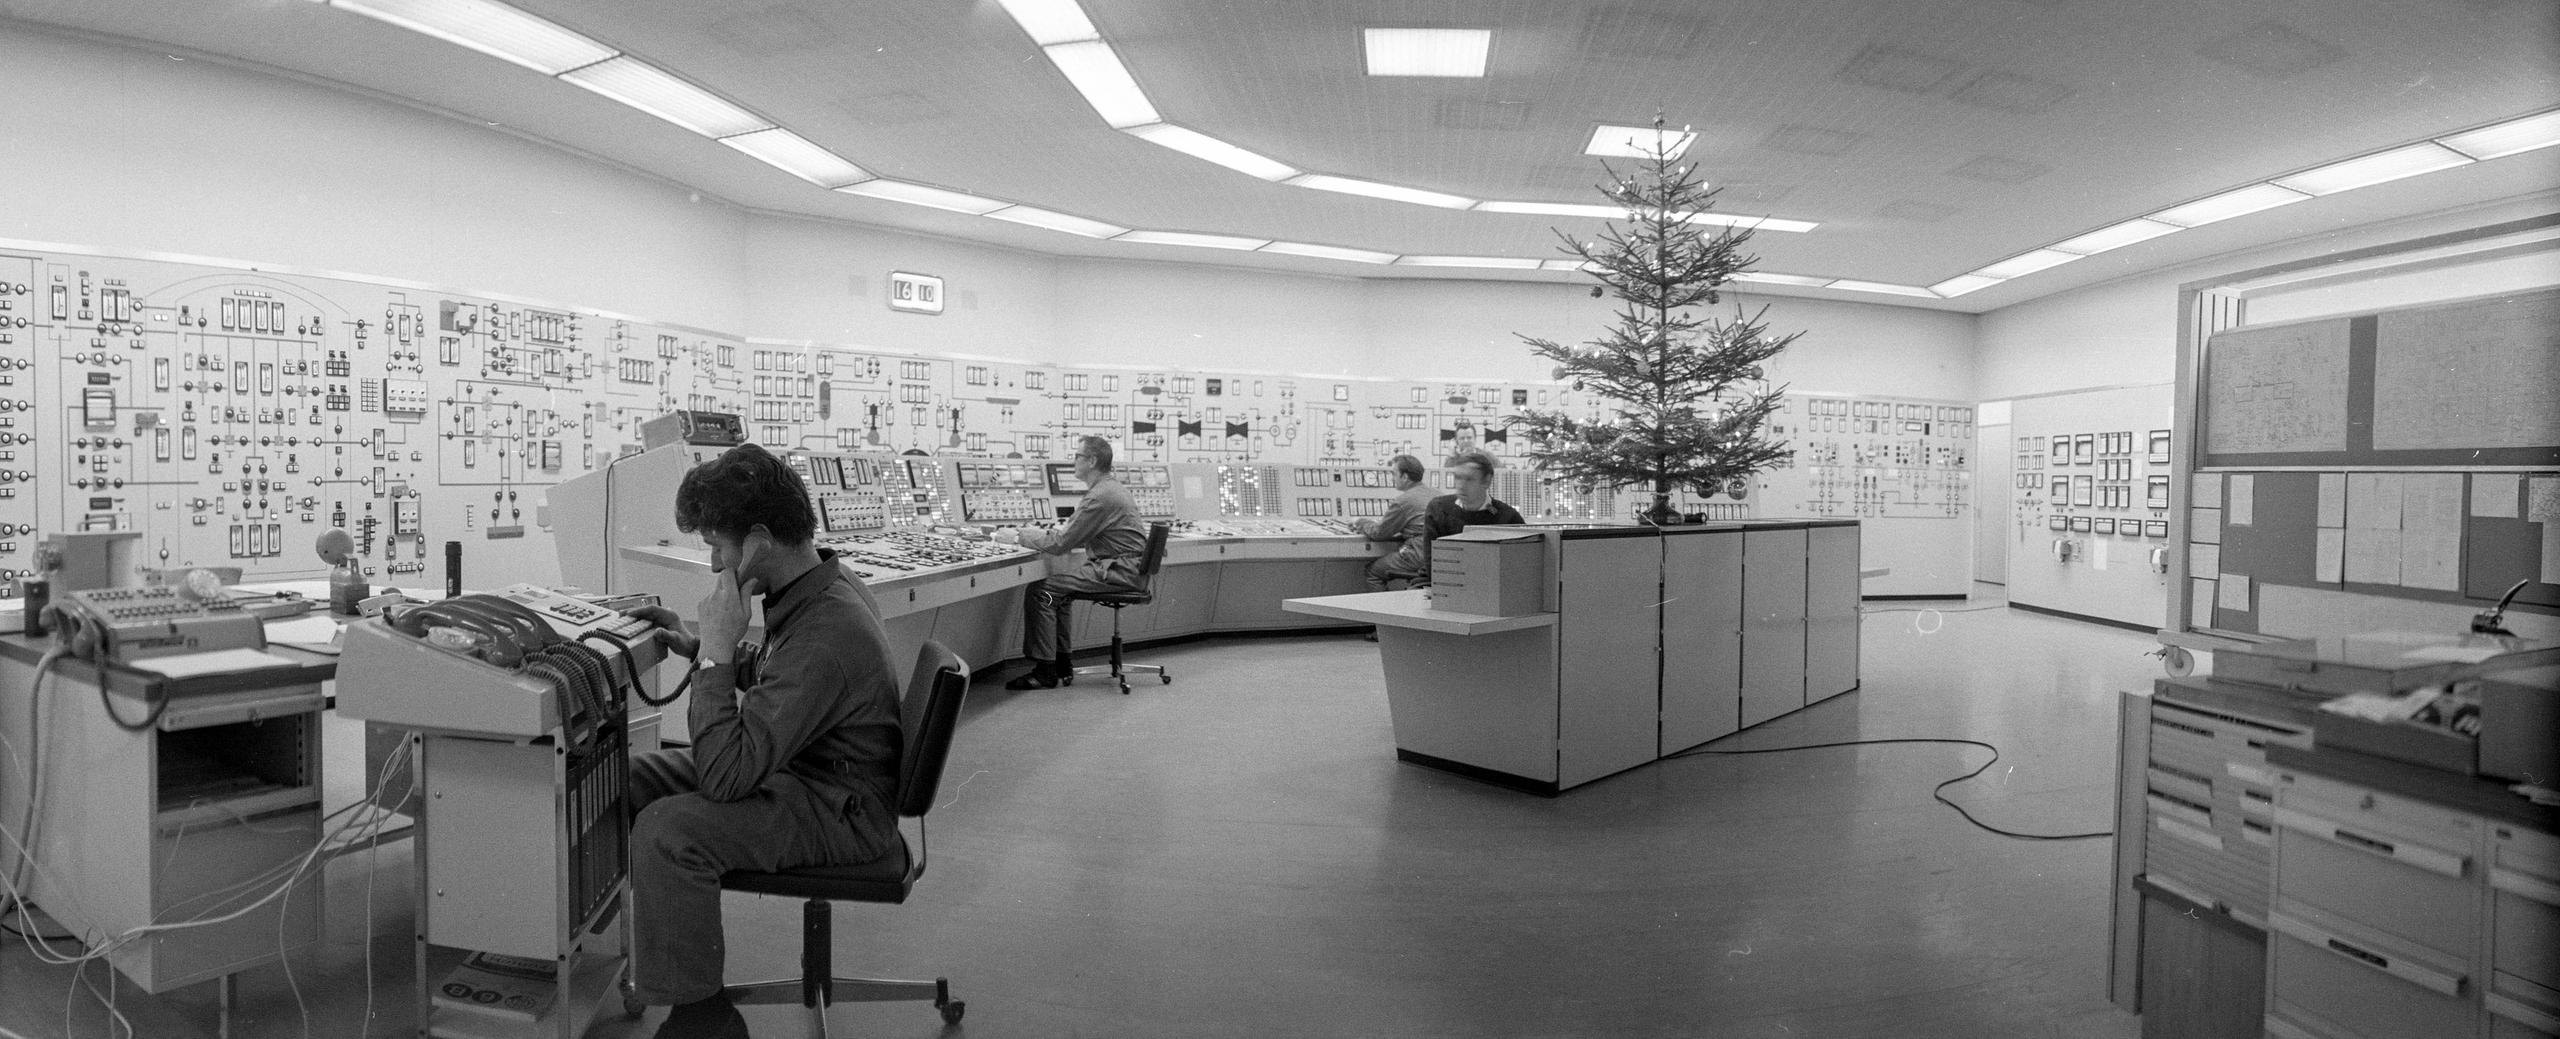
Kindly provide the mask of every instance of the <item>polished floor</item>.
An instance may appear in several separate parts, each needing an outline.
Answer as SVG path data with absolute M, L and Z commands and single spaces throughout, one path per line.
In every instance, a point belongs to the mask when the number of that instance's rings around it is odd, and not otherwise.
M 990 679 L 975 687 L 932 827 L 932 868 L 908 906 L 839 908 L 837 949 L 846 972 L 949 976 L 968 1014 L 951 1030 L 923 1003 L 844 1006 L 831 1015 L 836 1035 L 994 1039 L 1081 1037 L 2031 1037 L 2127 1039 L 2139 1023 L 2105 1000 L 2109 840 L 2023 841 L 1982 831 L 1931 798 L 1931 787 L 1981 765 L 1988 751 L 1948 745 L 1886 745 L 1671 760 L 1545 800 L 1395 762 L 1376 646 L 1349 635 L 1202 640 L 1140 654 L 1172 667 L 1175 683 L 1008 693 Z M 1973 738 L 1998 746 L 2000 761 L 1947 794 L 2003 829 L 2065 835 L 2109 827 L 2116 694 L 2158 674 L 2148 636 L 1976 602 L 1869 605 L 1862 689 L 1709 746 L 1717 750 L 1912 736 Z M 410 857 L 405 843 L 341 858 L 326 871 L 327 939 L 285 970 L 270 966 L 241 975 L 235 1036 L 410 1036 Z M 0 1038 L 126 1035 L 68 968 L 40 965 L 13 939 L 0 952 Z M 733 895 L 727 908 L 733 979 L 794 971 L 798 904 Z M 210 984 L 150 997 L 120 986 L 114 1004 L 139 1037 L 213 1036 L 215 995 Z M 792 1011 L 750 1008 L 758 1037 L 804 1035 Z M 591 1036 L 646 1036 L 656 1016 L 607 1021 Z

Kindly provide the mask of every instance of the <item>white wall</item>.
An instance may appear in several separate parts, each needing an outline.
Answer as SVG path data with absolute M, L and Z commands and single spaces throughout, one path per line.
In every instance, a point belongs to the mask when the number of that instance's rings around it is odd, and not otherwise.
M 184 253 L 308 270 L 343 272 L 602 309 L 720 330 L 741 326 L 743 220 L 733 208 L 690 201 L 688 190 L 496 132 L 404 106 L 202 61 L 173 62 L 164 56 L 0 27 L 0 97 L 6 97 L 12 130 L 0 152 L 0 237 L 136 252 Z
M 2460 211 L 2349 229 L 2121 279 L 1982 314 L 1973 366 L 1981 380 L 1974 389 L 1978 399 L 2002 399 L 2093 387 L 2175 381 L 2177 293 L 2180 285 L 2269 266 L 2547 214 L 2560 207 L 2560 192 Z M 2406 301 L 2378 300 L 2372 310 Z

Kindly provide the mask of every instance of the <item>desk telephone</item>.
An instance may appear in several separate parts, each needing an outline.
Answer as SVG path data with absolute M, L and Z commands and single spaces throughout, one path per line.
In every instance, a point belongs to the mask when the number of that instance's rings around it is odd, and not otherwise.
M 236 602 L 222 598 L 204 599 L 184 594 L 176 587 L 92 589 L 63 593 L 45 607 L 50 627 L 72 655 L 91 660 L 129 661 L 176 654 L 237 648 L 263 649 L 266 644 L 262 620 Z

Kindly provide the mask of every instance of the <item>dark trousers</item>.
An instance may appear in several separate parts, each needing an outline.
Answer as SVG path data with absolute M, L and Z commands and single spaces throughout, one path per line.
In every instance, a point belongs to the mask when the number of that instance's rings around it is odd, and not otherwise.
M 1405 579 L 1410 587 L 1419 587 L 1429 584 L 1427 569 L 1418 546 L 1409 540 L 1394 552 L 1378 557 L 1364 570 L 1364 580 L 1371 591 L 1386 591 L 1388 580 Z
M 632 975 L 641 1003 L 670 1006 L 707 998 L 723 988 L 724 953 L 719 876 L 733 869 L 768 871 L 818 864 L 858 863 L 898 849 L 880 848 L 867 841 L 818 793 L 793 775 L 770 775 L 754 794 L 735 802 L 713 802 L 698 792 L 699 780 L 688 750 L 671 749 L 632 756 L 628 797 L 637 813 L 628 845 L 632 935 Z
M 1134 591 L 1140 586 L 1131 561 L 1113 558 L 1089 560 L 1070 570 L 1052 574 L 1025 587 L 1023 606 L 1023 655 L 1035 665 L 1066 658 L 1071 652 L 1070 596 L 1082 593 L 1110 593 Z

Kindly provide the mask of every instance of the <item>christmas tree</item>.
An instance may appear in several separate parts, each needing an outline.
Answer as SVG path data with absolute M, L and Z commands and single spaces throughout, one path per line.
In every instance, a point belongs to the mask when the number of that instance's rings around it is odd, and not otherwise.
M 1710 211 L 1716 191 L 1700 179 L 1694 165 L 1677 162 L 1683 132 L 1669 132 L 1657 116 L 1646 155 L 1631 174 L 1603 164 L 1611 182 L 1598 189 L 1627 216 L 1587 243 L 1558 232 L 1566 248 L 1621 306 L 1604 335 L 1575 347 L 1523 335 L 1532 352 L 1556 362 L 1555 377 L 1612 402 L 1606 419 L 1580 420 L 1563 411 L 1526 411 L 1507 420 L 1532 445 L 1526 456 L 1552 480 L 1614 489 L 1640 485 L 1653 493 L 1643 517 L 1656 524 L 1673 520 L 1672 495 L 1685 487 L 1706 494 L 1745 487 L 1747 478 L 1788 458 L 1788 447 L 1766 435 L 1766 419 L 1784 392 L 1765 383 L 1763 363 L 1788 347 L 1801 332 L 1771 337 L 1761 309 L 1746 316 L 1738 305 L 1730 321 L 1700 316 L 1700 309 L 1721 302 L 1720 287 L 1758 260 L 1742 251 L 1752 231 L 1722 226 L 1711 233 L 1695 218 Z

